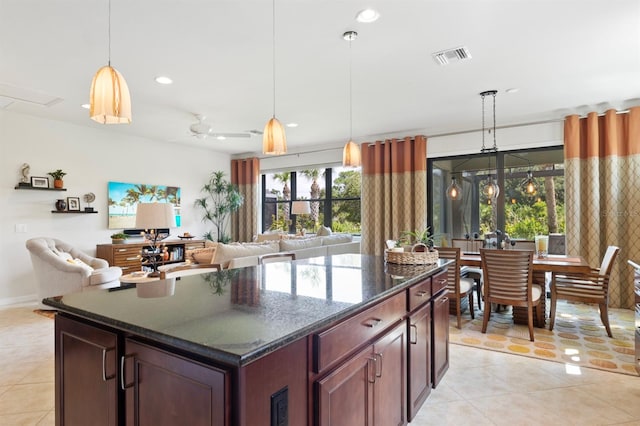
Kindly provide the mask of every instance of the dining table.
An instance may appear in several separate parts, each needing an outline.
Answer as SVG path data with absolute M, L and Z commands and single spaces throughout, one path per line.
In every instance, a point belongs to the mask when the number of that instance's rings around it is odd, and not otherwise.
M 549 255 L 542 257 L 538 257 L 534 252 L 533 265 L 533 284 L 539 285 L 543 291 L 543 296 L 546 295 L 547 272 L 568 274 L 589 272 L 591 268 L 587 261 L 582 256 L 576 255 Z M 470 267 L 481 268 L 481 257 L 479 252 L 462 252 L 460 260 L 460 265 Z M 513 307 L 513 315 L 514 323 L 527 325 L 528 321 L 526 307 Z M 534 309 L 534 326 L 540 328 L 544 328 L 546 324 L 546 297 L 541 297 L 542 310 L 543 314 L 539 319 Z

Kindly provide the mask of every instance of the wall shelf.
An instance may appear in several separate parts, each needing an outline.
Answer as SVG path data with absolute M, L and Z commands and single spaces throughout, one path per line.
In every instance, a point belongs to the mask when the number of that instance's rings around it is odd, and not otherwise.
M 67 191 L 67 189 L 65 188 L 44 188 L 40 187 L 24 186 L 15 186 L 15 188 L 13 189 L 20 190 L 34 190 L 53 191 Z
M 99 212 L 97 211 L 62 211 L 52 210 L 51 213 L 60 214 L 96 214 Z

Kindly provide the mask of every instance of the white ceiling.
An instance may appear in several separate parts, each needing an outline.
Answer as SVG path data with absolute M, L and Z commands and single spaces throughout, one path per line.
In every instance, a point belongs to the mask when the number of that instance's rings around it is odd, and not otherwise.
M 289 151 L 303 151 L 312 147 L 344 145 L 349 136 L 349 43 L 341 39 L 345 30 L 356 30 L 360 37 L 352 43 L 353 83 L 353 135 L 356 142 L 372 141 L 383 136 L 433 135 L 481 128 L 481 90 L 497 89 L 497 126 L 561 119 L 567 114 L 640 105 L 640 0 L 276 0 L 276 115 L 283 123 L 298 122 L 298 128 L 287 129 Z M 189 135 L 189 125 L 195 122 L 192 113 L 204 114 L 215 132 L 239 132 L 263 128 L 272 114 L 272 2 L 268 0 L 112 0 L 111 62 L 124 76 L 130 88 L 133 107 L 133 124 L 108 126 L 109 131 L 176 143 L 193 144 L 232 154 L 261 152 L 261 136 L 244 139 L 198 139 Z M 81 104 L 87 103 L 92 76 L 107 62 L 107 0 L 0 0 L 0 96 L 25 91 L 62 99 L 49 107 L 0 98 L 0 108 L 95 127 L 105 127 L 90 120 Z M 440 67 L 430 56 L 433 52 L 466 45 L 473 59 Z M 369 24 L 355 22 L 358 10 L 373 6 L 382 14 L 378 22 Z M 158 75 L 170 76 L 175 84 L 163 87 L 153 80 Z M 505 93 L 510 87 L 520 89 L 515 93 Z

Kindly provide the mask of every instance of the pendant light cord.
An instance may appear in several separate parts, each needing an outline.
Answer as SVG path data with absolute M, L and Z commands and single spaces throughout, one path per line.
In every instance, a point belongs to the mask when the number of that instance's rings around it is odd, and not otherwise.
M 496 137 L 496 96 L 497 92 L 494 92 L 493 95 L 493 150 L 497 152 Z
M 276 98 L 275 100 L 276 94 L 276 46 L 275 48 L 276 42 L 276 21 L 275 0 L 272 0 L 272 24 L 273 22 L 272 31 L 272 61 L 273 71 L 272 75 L 273 79 L 273 116 L 275 119 L 276 113 Z
M 481 94 L 482 102 L 482 145 L 481 152 L 483 152 L 486 150 L 485 145 L 485 94 L 483 93 Z
M 353 111 L 352 104 L 352 41 L 350 38 L 349 43 L 349 121 L 350 125 L 349 134 L 349 142 L 353 141 L 352 140 L 352 111 Z
M 108 3 L 108 65 L 110 68 L 111 46 L 111 0 L 109 0 Z

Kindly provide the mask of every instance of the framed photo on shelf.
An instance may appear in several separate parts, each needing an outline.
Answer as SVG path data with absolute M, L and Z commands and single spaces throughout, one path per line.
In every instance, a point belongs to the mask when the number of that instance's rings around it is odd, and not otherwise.
M 35 188 L 49 188 L 49 181 L 48 177 L 33 177 L 32 175 L 31 180 L 31 186 Z
M 68 211 L 80 211 L 80 198 L 78 197 L 67 197 L 67 207 Z

